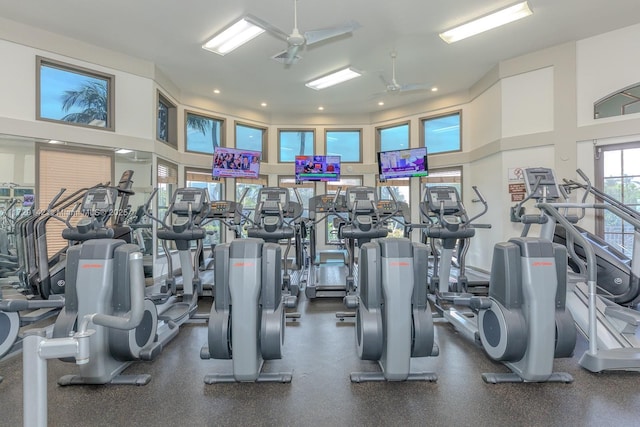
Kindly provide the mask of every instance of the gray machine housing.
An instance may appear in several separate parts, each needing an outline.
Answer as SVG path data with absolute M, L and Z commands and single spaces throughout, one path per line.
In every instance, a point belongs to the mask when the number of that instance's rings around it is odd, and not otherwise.
M 224 382 L 290 382 L 292 378 L 291 373 L 261 373 L 264 360 L 281 359 L 284 339 L 285 316 L 281 280 L 281 247 L 274 243 L 265 243 L 262 239 L 248 238 L 215 246 L 215 274 L 214 303 L 211 309 L 208 327 L 208 344 L 203 347 L 200 355 L 202 359 L 231 359 L 233 364 L 232 373 L 208 374 L 203 381 L 208 384 Z
M 553 358 L 572 356 L 576 340 L 576 332 L 571 315 L 566 309 L 566 279 L 567 257 L 565 248 L 544 239 L 530 238 L 512 238 L 508 242 L 495 244 L 488 298 L 476 297 L 471 298 L 471 306 L 478 308 L 478 333 L 485 352 L 494 360 L 503 362 L 512 370 L 513 374 L 482 374 L 486 382 L 543 382 L 547 381 L 570 382 L 574 380 L 568 373 L 553 373 Z
M 142 270 L 135 270 L 141 277 L 135 276 L 133 285 L 130 268 L 130 255 L 139 253 L 139 247 L 119 239 L 112 239 L 113 230 L 92 226 L 92 218 L 102 217 L 113 210 L 116 189 L 112 187 L 99 187 L 88 190 L 81 204 L 81 210 L 89 218 L 79 222 L 76 227 L 69 227 L 63 231 L 63 237 L 70 240 L 92 239 L 67 249 L 65 306 L 56 319 L 53 331 L 53 338 L 63 338 L 71 336 L 72 332 L 77 330 L 79 320 L 89 315 L 110 316 L 125 319 L 132 310 L 132 286 L 144 287 L 144 274 Z M 95 324 L 95 333 L 90 339 L 90 361 L 79 366 L 80 374 L 63 376 L 59 381 L 60 385 L 117 383 L 122 384 L 146 384 L 151 378 L 147 375 L 123 376 L 119 375 L 132 361 L 138 360 L 143 349 L 154 341 L 157 324 L 156 306 L 149 300 L 138 301 L 143 307 L 140 319 L 123 330 Z M 65 361 L 72 362 L 76 361 L 66 357 Z
M 422 243 L 412 243 L 406 238 L 386 238 L 371 241 L 362 245 L 360 251 L 360 269 L 357 292 L 356 331 L 356 346 L 358 355 L 361 359 L 378 361 L 382 372 L 360 372 L 351 374 L 351 382 L 421 380 L 436 381 L 436 375 L 428 372 L 411 372 L 410 361 L 412 357 L 438 356 L 439 348 L 435 343 L 433 323 L 431 311 L 427 298 L 427 289 L 426 284 L 428 248 Z

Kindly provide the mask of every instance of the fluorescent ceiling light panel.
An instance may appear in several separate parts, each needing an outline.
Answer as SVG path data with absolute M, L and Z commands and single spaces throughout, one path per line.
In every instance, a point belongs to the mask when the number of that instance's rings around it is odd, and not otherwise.
M 223 31 L 213 37 L 204 44 L 202 48 L 213 52 L 223 56 L 256 37 L 264 32 L 264 29 L 249 22 L 244 18 L 241 19 L 228 27 Z
M 350 68 L 346 68 L 306 83 L 305 85 L 310 88 L 317 90 L 320 90 L 349 80 L 357 77 L 361 76 L 361 73 Z
M 446 43 L 452 43 L 483 32 L 506 24 L 528 16 L 533 14 L 526 1 L 506 8 L 469 22 L 440 34 L 439 35 Z

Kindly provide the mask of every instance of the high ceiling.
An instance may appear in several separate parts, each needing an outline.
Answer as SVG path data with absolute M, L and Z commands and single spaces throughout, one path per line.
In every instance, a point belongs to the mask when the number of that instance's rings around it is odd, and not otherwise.
M 320 105 L 329 114 L 360 114 L 399 106 L 467 89 L 500 61 L 563 43 L 581 39 L 640 22 L 640 0 L 529 0 L 533 16 L 450 45 L 444 43 L 437 35 L 444 30 L 514 3 L 509 0 L 461 0 L 451 1 L 423 0 L 298 0 L 298 27 L 301 32 L 335 26 L 354 20 L 362 26 L 351 34 L 307 47 L 302 53 L 302 59 L 294 66 L 286 66 L 270 58 L 286 48 L 286 42 L 266 32 L 224 57 L 201 49 L 205 40 L 242 16 L 250 13 L 289 34 L 293 27 L 293 0 L 237 0 L 233 1 L 197 0 L 55 0 L 0 0 L 0 17 L 23 23 L 152 62 L 186 94 L 194 94 L 210 97 L 223 104 L 250 108 L 272 114 L 316 114 Z M 305 87 L 304 82 L 349 65 L 365 73 L 362 77 L 328 89 L 317 91 Z M 424 83 L 438 87 L 438 92 L 387 93 L 380 74 L 391 80 L 391 51 L 397 52 L 396 77 L 399 83 Z

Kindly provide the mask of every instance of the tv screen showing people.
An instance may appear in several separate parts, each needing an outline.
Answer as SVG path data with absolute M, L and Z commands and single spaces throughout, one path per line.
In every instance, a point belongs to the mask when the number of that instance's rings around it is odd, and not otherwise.
M 380 152 L 378 154 L 378 160 L 380 179 L 385 180 L 398 178 L 428 176 L 427 153 L 426 147 L 414 148 Z
M 306 155 L 295 157 L 295 177 L 297 182 L 312 181 L 338 181 L 340 177 L 341 160 L 340 156 Z
M 253 178 L 257 179 L 259 176 L 261 152 L 257 151 L 220 147 L 215 147 L 213 155 L 213 161 L 212 176 L 215 178 Z

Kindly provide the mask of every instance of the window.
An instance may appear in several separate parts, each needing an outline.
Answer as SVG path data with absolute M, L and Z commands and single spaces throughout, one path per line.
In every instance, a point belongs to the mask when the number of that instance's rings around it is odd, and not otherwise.
M 185 112 L 185 127 L 186 133 L 185 137 L 186 145 L 186 151 L 207 154 L 213 154 L 214 148 L 220 146 L 225 146 L 224 142 L 222 138 L 224 134 L 223 130 L 224 126 L 224 119 L 215 118 L 198 114 L 191 112 Z
M 76 125 L 111 130 L 115 130 L 114 116 L 114 94 L 115 76 L 48 59 L 37 56 L 36 74 L 37 81 L 36 96 L 36 119 L 60 122 Z
M 211 170 L 195 169 L 189 168 L 185 170 L 185 181 L 187 187 L 204 188 L 208 190 L 210 201 L 222 200 L 222 182 L 212 180 Z M 207 223 L 204 227 L 207 232 L 203 244 L 205 248 L 220 243 L 224 240 L 225 229 L 225 225 L 216 220 Z M 196 242 L 192 241 L 192 247 L 196 247 Z
M 156 137 L 157 139 L 166 143 L 177 149 L 177 107 L 158 91 L 158 111 Z
M 178 168 L 175 164 L 159 159 L 157 167 L 157 188 L 158 190 L 156 195 L 157 209 L 157 217 L 160 221 L 164 221 L 167 210 L 171 202 L 173 195 L 178 183 Z M 158 238 L 158 253 L 163 255 L 162 241 Z M 167 222 L 171 221 L 167 218 Z M 167 242 L 171 246 L 171 242 Z
M 455 167 L 453 168 L 431 169 L 429 172 L 429 176 L 421 178 L 422 190 L 421 197 L 424 197 L 424 187 L 431 185 L 447 185 L 455 187 L 462 198 L 462 167 Z
M 376 134 L 377 144 L 379 151 L 388 151 L 392 150 L 405 149 L 409 148 L 409 123 L 399 125 L 395 125 L 391 127 L 379 128 L 376 129 Z
M 235 128 L 235 147 L 239 149 L 244 149 L 256 151 L 261 151 L 261 161 L 266 162 L 267 160 L 267 130 L 263 128 L 251 126 L 239 123 L 236 123 Z
M 315 150 L 314 145 L 314 130 L 279 130 L 278 146 L 279 156 L 279 162 L 295 162 L 295 155 L 313 155 Z
M 640 112 L 640 84 L 636 84 L 611 94 L 599 100 L 594 103 L 594 119 L 624 115 L 629 114 Z
M 429 155 L 439 153 L 456 151 L 460 151 L 462 146 L 461 141 L 461 112 L 458 111 L 452 114 L 442 115 L 421 119 L 421 144 L 427 147 L 427 151 Z
M 243 215 L 253 220 L 254 213 L 257 203 L 258 193 L 261 187 L 266 187 L 268 182 L 266 176 L 262 176 L 258 179 L 235 178 L 236 187 L 235 196 L 236 201 L 242 204 Z M 247 237 L 245 226 L 248 224 L 244 224 L 241 228 L 241 237 Z
M 598 171 L 598 184 L 594 187 L 603 189 L 605 193 L 636 211 L 640 211 L 640 143 L 631 143 L 627 144 L 596 147 L 600 154 L 597 167 Z M 614 248 L 629 257 L 633 255 L 634 227 L 609 211 L 597 212 L 596 233 Z
M 327 130 L 325 134 L 326 148 L 326 155 L 337 155 L 341 156 L 341 162 L 361 162 L 362 160 L 361 152 L 362 144 L 361 130 Z
M 360 186 L 362 185 L 362 177 L 342 177 L 339 181 L 327 182 L 326 187 L 327 194 L 334 194 L 338 191 L 339 187 L 341 192 L 340 194 L 345 195 L 346 189 L 347 187 Z M 334 219 L 337 215 L 328 215 L 326 220 L 324 221 L 326 225 L 325 240 L 326 244 L 338 245 L 342 243 L 338 237 L 338 230 L 333 225 Z M 346 214 L 341 214 L 345 217 L 346 217 Z

